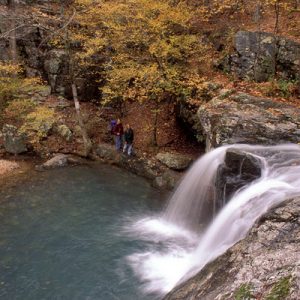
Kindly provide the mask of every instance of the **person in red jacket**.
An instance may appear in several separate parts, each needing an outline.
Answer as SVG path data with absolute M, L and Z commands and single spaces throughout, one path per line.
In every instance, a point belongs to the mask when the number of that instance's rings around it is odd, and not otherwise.
M 122 145 L 123 135 L 124 131 L 123 126 L 120 120 L 121 119 L 117 119 L 117 123 L 114 127 L 113 129 L 113 133 L 115 137 L 115 146 L 117 151 L 123 150 L 122 149 Z

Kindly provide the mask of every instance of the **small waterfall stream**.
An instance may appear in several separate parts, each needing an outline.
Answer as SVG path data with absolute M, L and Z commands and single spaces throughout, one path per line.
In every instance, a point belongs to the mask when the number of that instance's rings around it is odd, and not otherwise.
M 289 144 L 284 145 L 270 146 L 233 145 L 220 147 L 204 155 L 191 168 L 171 198 L 165 211 L 161 215 L 148 216 L 138 220 L 125 228 L 127 233 L 139 239 L 147 240 L 149 244 L 148 250 L 132 254 L 127 257 L 128 262 L 143 284 L 144 292 L 156 294 L 160 298 L 181 282 L 191 277 L 201 270 L 206 264 L 225 252 L 229 248 L 244 237 L 257 219 L 271 208 L 288 199 L 300 195 L 300 146 Z M 208 207 L 216 207 L 211 203 L 207 206 L 208 202 L 215 201 L 215 180 L 218 166 L 223 163 L 227 148 L 236 148 L 252 155 L 259 159 L 261 163 L 262 173 L 259 178 L 236 191 L 227 204 L 200 230 L 203 220 L 207 221 Z

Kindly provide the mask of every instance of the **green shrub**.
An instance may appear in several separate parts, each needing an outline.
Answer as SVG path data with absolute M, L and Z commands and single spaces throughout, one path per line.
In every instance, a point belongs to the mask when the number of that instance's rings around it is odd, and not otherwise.
M 20 129 L 20 132 L 24 133 L 29 137 L 31 144 L 36 144 L 40 142 L 43 138 L 47 137 L 48 134 L 57 120 L 54 110 L 46 107 L 37 107 L 34 111 L 25 116 L 23 124 Z
M 284 300 L 289 295 L 291 286 L 291 276 L 288 276 L 283 278 L 276 283 L 274 285 L 269 293 L 265 298 L 265 300 Z
M 251 284 L 247 283 L 244 284 L 243 284 L 235 291 L 234 295 L 234 299 L 237 300 L 246 300 L 255 299 L 253 295 L 252 296 L 251 288 L 252 290 Z

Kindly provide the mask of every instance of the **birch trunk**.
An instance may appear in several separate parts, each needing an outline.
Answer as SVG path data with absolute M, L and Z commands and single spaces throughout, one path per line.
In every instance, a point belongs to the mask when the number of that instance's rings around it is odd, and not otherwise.
M 80 110 L 80 105 L 77 94 L 77 88 L 75 84 L 73 82 L 72 85 L 72 93 L 74 101 L 74 103 L 76 111 L 76 115 L 77 119 L 81 132 L 83 140 L 84 146 L 84 156 L 86 157 L 90 154 L 92 147 L 92 143 L 88 135 L 85 127 L 83 121 L 82 116 Z

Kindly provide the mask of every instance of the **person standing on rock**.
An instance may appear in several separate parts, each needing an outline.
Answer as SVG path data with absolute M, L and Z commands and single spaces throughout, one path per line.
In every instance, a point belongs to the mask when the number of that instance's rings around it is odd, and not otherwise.
M 114 128 L 113 131 L 113 133 L 115 137 L 115 146 L 117 151 L 120 151 L 122 148 L 122 141 L 124 130 L 123 131 L 123 126 L 120 120 L 121 119 L 117 119 L 117 123 Z
M 124 140 L 125 138 L 124 144 L 123 153 L 127 153 L 130 156 L 132 153 L 133 142 L 134 138 L 134 134 L 133 130 L 128 123 L 126 126 L 126 129 L 124 135 Z

